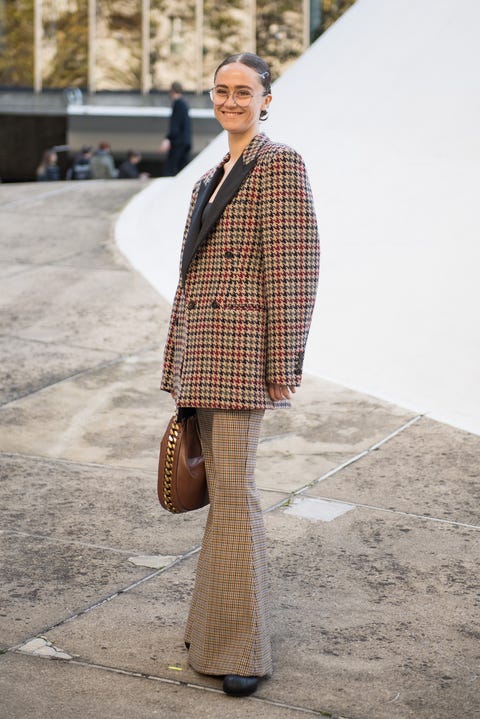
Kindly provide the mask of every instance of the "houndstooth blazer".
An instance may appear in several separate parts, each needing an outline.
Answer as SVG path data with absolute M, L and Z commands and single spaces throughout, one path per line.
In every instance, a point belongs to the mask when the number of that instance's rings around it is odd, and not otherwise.
M 295 151 L 260 134 L 254 137 L 223 183 L 202 225 L 202 213 L 222 175 L 228 154 L 219 165 L 206 173 L 194 187 L 183 240 L 180 278 L 173 305 L 165 350 L 161 388 L 171 393 L 177 406 L 208 407 L 230 409 L 260 409 L 288 406 L 288 402 L 271 402 L 267 390 L 267 381 L 298 387 L 301 381 L 303 359 L 317 288 L 319 265 L 319 241 L 312 195 L 303 161 Z

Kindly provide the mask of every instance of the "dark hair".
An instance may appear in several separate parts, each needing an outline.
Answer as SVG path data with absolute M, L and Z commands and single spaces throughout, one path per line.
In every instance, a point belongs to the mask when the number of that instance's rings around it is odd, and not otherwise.
M 176 81 L 174 81 L 173 83 L 172 81 L 170 88 L 170 92 L 173 92 L 177 94 L 182 94 L 183 92 L 183 87 L 180 82 Z
M 216 69 L 214 75 L 214 80 L 215 80 L 218 72 L 221 68 L 229 64 L 235 63 L 239 63 L 243 64 L 257 72 L 264 89 L 264 95 L 267 95 L 271 93 L 271 72 L 267 63 L 256 54 L 249 52 L 244 52 L 231 55 L 225 58 Z M 268 113 L 266 110 L 262 110 L 260 114 L 260 120 L 264 120 L 267 119 Z

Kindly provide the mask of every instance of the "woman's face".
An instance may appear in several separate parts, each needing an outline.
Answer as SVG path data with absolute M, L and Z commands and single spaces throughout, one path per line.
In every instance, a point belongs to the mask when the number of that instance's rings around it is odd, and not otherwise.
M 215 116 L 225 130 L 234 134 L 257 134 L 261 110 L 266 110 L 272 99 L 271 95 L 264 95 L 264 89 L 259 74 L 253 69 L 239 62 L 235 62 L 224 66 L 218 71 L 215 80 L 215 87 L 225 89 L 230 93 L 224 104 L 214 105 Z M 232 93 L 240 89 L 250 91 L 253 96 L 248 106 L 244 107 L 239 106 L 233 99 Z

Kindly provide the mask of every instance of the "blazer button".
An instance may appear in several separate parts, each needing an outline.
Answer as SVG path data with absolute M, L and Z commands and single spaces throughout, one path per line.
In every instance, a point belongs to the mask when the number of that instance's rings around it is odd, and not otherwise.
M 196 305 L 195 301 L 192 300 L 188 302 L 187 308 L 190 310 L 194 309 Z
M 218 309 L 219 307 L 219 303 L 215 300 L 211 303 L 211 307 L 214 309 Z
M 232 259 L 234 256 L 233 252 L 229 251 L 226 251 L 225 253 L 225 257 L 229 259 Z

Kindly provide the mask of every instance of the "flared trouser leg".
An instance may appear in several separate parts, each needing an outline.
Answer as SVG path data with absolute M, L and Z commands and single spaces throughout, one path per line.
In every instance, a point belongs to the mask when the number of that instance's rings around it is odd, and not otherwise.
M 210 508 L 198 564 L 194 591 L 184 639 L 190 644 L 189 662 L 197 672 L 215 675 L 235 674 L 243 676 L 264 676 L 271 673 L 272 669 L 268 605 L 266 537 L 259 497 L 254 478 L 257 448 L 264 410 L 231 410 L 197 409 L 200 432 L 205 460 L 210 499 Z

